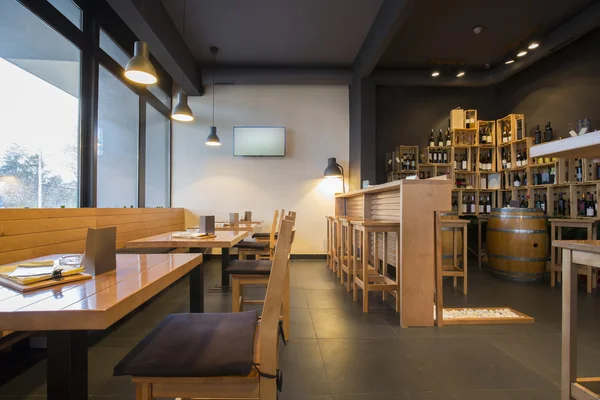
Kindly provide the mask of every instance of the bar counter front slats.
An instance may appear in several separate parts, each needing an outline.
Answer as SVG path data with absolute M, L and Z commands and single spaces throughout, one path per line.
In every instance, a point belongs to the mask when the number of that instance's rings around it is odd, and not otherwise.
M 335 215 L 344 215 L 344 208 L 347 215 L 380 221 L 400 222 L 401 296 L 400 322 L 403 327 L 414 326 L 433 326 L 434 266 L 434 211 L 438 211 L 451 209 L 451 198 L 452 182 L 447 179 L 435 179 L 422 180 L 401 180 L 347 193 L 336 195 Z M 387 243 L 388 255 L 388 263 L 393 266 L 397 265 L 395 249 L 397 239 L 395 234 L 389 234 Z M 383 243 L 378 246 L 379 259 L 383 259 Z M 363 205 L 362 216 L 356 207 L 361 201 Z

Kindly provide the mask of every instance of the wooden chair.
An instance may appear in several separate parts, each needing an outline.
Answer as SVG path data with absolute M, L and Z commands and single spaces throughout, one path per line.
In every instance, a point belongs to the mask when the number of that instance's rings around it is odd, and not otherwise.
M 330 268 L 332 272 L 337 273 L 339 266 L 340 260 L 339 258 L 341 241 L 340 237 L 341 235 L 341 224 L 338 216 L 332 216 L 332 235 L 331 233 L 332 240 L 332 260 Z
M 238 250 L 238 256 L 240 260 L 245 260 L 248 255 L 254 255 L 256 259 L 264 259 L 271 260 L 274 254 L 276 242 L 275 237 L 278 224 L 279 213 L 276 209 L 271 227 L 269 242 L 249 241 L 244 240 L 235 246 Z
M 234 260 L 226 270 L 231 275 L 232 293 L 232 312 L 239 312 L 243 311 L 244 305 L 257 304 L 263 304 L 265 299 L 249 300 L 244 297 L 244 287 L 248 285 L 267 285 L 272 266 L 272 262 L 268 260 Z M 284 337 L 290 339 L 290 304 L 289 281 L 289 273 L 286 278 L 282 311 L 283 329 Z M 292 230 L 290 248 L 295 237 L 295 230 Z M 286 216 L 285 220 L 295 223 L 292 216 Z
M 115 368 L 115 375 L 131 375 L 136 386 L 136 400 L 149 400 L 160 397 L 173 398 L 236 399 L 277 400 L 278 385 L 281 381 L 281 372 L 278 367 L 279 323 L 286 276 L 288 275 L 292 222 L 285 220 L 282 225 L 280 236 L 282 240 L 276 251 L 269 280 L 265 302 L 260 323 L 256 312 L 220 314 L 175 314 L 168 317 L 137 345 Z
M 326 216 L 327 229 L 326 234 L 327 239 L 326 240 L 326 263 L 329 269 L 331 270 L 332 258 L 332 245 L 333 241 L 332 240 L 332 224 L 333 226 L 332 217 L 330 216 Z
M 362 247 L 361 252 L 362 269 L 357 262 L 353 262 L 353 300 L 358 301 L 358 288 L 362 289 L 363 293 L 363 312 L 368 313 L 368 292 L 381 292 L 385 301 L 388 293 L 392 293 L 396 298 L 396 311 L 400 311 L 400 267 L 397 267 L 395 281 L 389 277 L 387 272 L 388 260 L 388 233 L 394 233 L 399 236 L 400 222 L 364 220 L 362 221 L 357 221 L 353 224 L 355 235 L 361 236 Z M 382 259 L 381 271 L 379 268 L 379 245 L 378 243 L 379 233 L 382 234 Z M 400 260 L 399 239 L 396 243 L 395 256 L 396 260 Z M 354 242 L 355 250 L 354 254 L 358 254 L 358 249 L 356 244 L 359 239 L 355 237 Z M 373 250 L 373 263 L 369 264 L 371 249 Z M 371 234 L 373 234 L 373 245 L 371 245 Z
M 257 232 L 252 235 L 252 238 L 259 242 L 270 242 L 271 232 Z M 277 229 L 275 233 L 275 242 L 277 239 L 279 230 L 281 226 L 281 224 L 285 215 L 285 211 L 286 210 L 282 209 L 279 213 L 279 222 L 277 226 Z M 279 210 L 274 211 L 277 213 L 278 211 Z

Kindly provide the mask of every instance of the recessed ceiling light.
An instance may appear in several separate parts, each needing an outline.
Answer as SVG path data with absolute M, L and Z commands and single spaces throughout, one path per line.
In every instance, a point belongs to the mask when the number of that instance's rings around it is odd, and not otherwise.
M 515 60 L 513 59 L 509 59 L 511 60 L 508 60 L 504 63 L 507 64 L 511 64 L 515 62 Z
M 528 49 L 532 50 L 537 48 L 538 46 L 539 48 L 539 43 L 535 42 L 532 42 L 528 47 Z
M 518 57 L 522 57 L 526 55 L 527 53 L 527 51 L 523 51 L 525 50 L 521 51 L 517 54 Z
M 483 29 L 483 27 L 478 25 L 473 28 L 473 33 L 477 35 L 481 33 Z
M 463 71 L 459 71 L 461 72 L 458 72 L 456 76 L 460 78 L 461 77 L 465 75 L 465 72 Z
M 438 77 L 440 74 L 440 72 L 438 71 L 433 71 L 431 76 L 434 77 Z

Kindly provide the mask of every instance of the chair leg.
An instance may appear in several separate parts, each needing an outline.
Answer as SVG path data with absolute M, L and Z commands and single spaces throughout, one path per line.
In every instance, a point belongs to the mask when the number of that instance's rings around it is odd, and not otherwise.
M 240 296 L 241 298 L 240 287 L 240 281 L 238 277 L 232 276 L 232 312 L 240 312 L 241 310 L 240 303 L 241 305 Z
M 152 385 L 148 383 L 137 383 L 136 386 L 136 400 L 152 400 Z
M 463 294 L 467 296 L 468 269 L 468 256 L 466 252 L 467 250 L 467 229 L 465 226 L 463 229 L 463 285 Z
M 363 248 L 364 252 L 363 257 L 363 277 L 362 275 L 363 282 L 363 313 L 368 313 L 368 285 L 369 281 L 368 276 L 369 278 L 368 267 L 368 260 L 370 252 L 370 241 L 369 234 L 366 230 L 363 234 Z M 375 264 L 376 259 L 373 263 Z
M 358 238 L 361 234 L 357 231 L 355 231 L 355 259 L 353 262 L 353 272 L 352 285 L 353 301 L 357 303 L 358 297 L 358 287 L 356 283 L 358 267 L 358 264 L 356 256 L 357 256 L 358 252 L 357 253 L 358 247 L 358 243 L 360 243 Z M 361 249 L 361 259 L 365 256 L 362 252 L 362 247 Z
M 592 289 L 593 285 L 592 283 L 593 279 L 593 269 L 591 266 L 587 266 L 587 291 L 588 293 L 592 293 Z
M 289 267 L 288 269 L 284 284 L 283 302 L 282 306 L 283 310 L 283 324 L 284 334 L 287 340 L 289 340 L 291 336 L 290 335 L 290 288 L 289 271 Z

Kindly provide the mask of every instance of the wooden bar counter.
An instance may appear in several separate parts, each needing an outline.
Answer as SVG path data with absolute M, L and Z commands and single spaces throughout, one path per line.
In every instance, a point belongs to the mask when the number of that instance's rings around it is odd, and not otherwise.
M 447 179 L 434 178 L 423 180 L 403 180 L 375 186 L 343 194 L 336 194 L 335 215 L 343 215 L 379 221 L 400 222 L 400 238 L 399 255 L 395 253 L 397 236 L 393 233 L 388 236 L 388 263 L 395 267 L 399 264 L 401 282 L 400 299 L 400 323 L 402 327 L 419 326 L 434 326 L 434 318 L 434 211 L 446 211 L 451 209 L 451 199 L 452 181 Z M 378 251 L 379 258 L 383 260 L 382 251 Z

